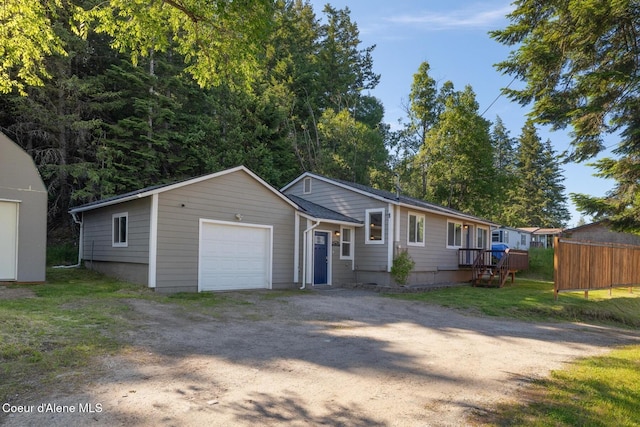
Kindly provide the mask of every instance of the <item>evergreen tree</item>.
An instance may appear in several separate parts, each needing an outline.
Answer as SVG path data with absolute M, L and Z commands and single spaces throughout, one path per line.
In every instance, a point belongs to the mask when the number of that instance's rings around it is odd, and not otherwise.
M 444 108 L 434 127 L 427 133 L 425 142 L 416 160 L 419 164 L 426 165 L 427 175 L 427 199 L 452 208 L 482 216 L 489 216 L 494 209 L 495 175 L 493 152 L 489 131 L 490 123 L 479 115 L 478 107 L 473 90 L 468 85 L 463 92 L 450 92 L 451 85 L 446 85 Z
M 525 227 L 529 226 L 544 227 L 559 227 L 564 226 L 569 218 L 562 182 L 564 179 L 561 173 L 558 159 L 553 150 L 549 141 L 543 144 L 532 121 L 530 119 L 523 127 L 519 140 L 519 146 L 516 154 L 517 168 L 516 175 L 517 179 L 513 186 L 508 189 L 508 197 L 504 212 L 505 223 L 513 227 Z
M 505 45 L 517 47 L 506 60 L 497 65 L 498 69 L 522 79 L 526 84 L 523 89 L 508 90 L 508 96 L 522 104 L 533 104 L 532 115 L 538 123 L 550 124 L 556 129 L 572 128 L 573 160 L 582 161 L 592 158 L 604 149 L 603 136 L 609 135 L 620 140 L 613 152 L 616 157 L 599 160 L 593 164 L 599 172 L 595 175 L 614 179 L 617 185 L 604 197 L 593 197 L 586 195 L 573 195 L 574 202 L 583 213 L 609 219 L 614 229 L 640 233 L 640 156 L 640 60 L 640 44 L 637 39 L 640 32 L 640 6 L 636 0 L 614 0 L 570 2 L 564 1 L 518 0 L 509 16 L 511 23 L 503 30 L 492 32 L 492 37 Z

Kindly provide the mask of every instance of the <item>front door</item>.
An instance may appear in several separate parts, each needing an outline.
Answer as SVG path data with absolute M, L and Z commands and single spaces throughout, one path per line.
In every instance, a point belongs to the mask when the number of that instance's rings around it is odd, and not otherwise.
M 314 277 L 313 284 L 315 285 L 328 284 L 328 249 L 329 233 L 317 231 L 314 234 Z

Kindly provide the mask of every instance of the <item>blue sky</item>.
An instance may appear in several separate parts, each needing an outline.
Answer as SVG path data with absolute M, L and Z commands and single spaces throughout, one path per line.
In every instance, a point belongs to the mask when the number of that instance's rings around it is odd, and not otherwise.
M 364 0 L 355 1 L 335 0 L 328 2 L 337 9 L 349 7 L 352 21 L 356 22 L 359 28 L 362 48 L 376 44 L 373 54 L 375 72 L 381 75 L 380 85 L 369 94 L 380 99 L 385 107 L 385 121 L 397 129 L 398 118 L 404 120 L 405 116 L 403 106 L 406 102 L 414 74 L 423 61 L 429 62 L 431 69 L 430 74 L 440 85 L 448 80 L 452 81 L 456 89 L 461 90 L 468 84 L 473 87 L 481 112 L 487 110 L 484 117 L 493 122 L 497 115 L 501 117 L 513 137 L 519 136 L 529 108 L 523 108 L 504 97 L 499 97 L 501 89 L 512 83 L 513 77 L 500 74 L 492 65 L 507 58 L 510 49 L 489 38 L 487 31 L 504 28 L 509 23 L 505 16 L 512 8 L 508 0 L 488 0 L 480 2 L 453 0 L 444 1 Z M 613 187 L 613 182 L 591 176 L 596 171 L 585 164 L 563 164 L 566 193 L 580 193 L 601 196 Z M 569 132 L 551 132 L 539 128 L 539 135 L 545 140 L 549 138 L 558 153 L 569 149 Z M 312 0 L 312 4 L 318 18 L 324 16 L 321 12 L 327 1 Z M 569 226 L 574 226 L 581 216 L 569 200 L 569 206 L 572 216 Z M 515 81 L 511 86 L 516 88 L 523 83 Z

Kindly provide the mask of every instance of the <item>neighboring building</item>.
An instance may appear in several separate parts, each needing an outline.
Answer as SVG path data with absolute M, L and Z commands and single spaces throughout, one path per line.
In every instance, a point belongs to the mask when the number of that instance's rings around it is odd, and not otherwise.
M 47 190 L 31 157 L 20 147 L 0 132 L 0 281 L 29 282 L 45 282 L 46 271 Z
M 141 283 L 162 292 L 287 288 L 360 282 L 388 285 L 392 283 L 390 272 L 394 257 L 400 251 L 407 250 L 416 263 L 409 283 L 420 284 L 467 281 L 471 279 L 470 260 L 460 260 L 463 253 L 469 258 L 478 252 L 459 252 L 460 248 L 489 249 L 492 222 L 426 202 L 306 172 L 279 192 L 243 166 L 235 168 L 176 183 L 148 188 L 73 208 L 70 212 L 81 225 L 81 258 L 88 267 L 136 283 Z
M 532 234 L 530 245 L 530 247 L 534 247 L 549 248 L 553 247 L 553 242 L 555 237 L 560 236 L 564 229 L 562 228 L 548 228 L 530 227 L 527 227 L 518 229 L 529 232 Z
M 460 256 L 473 257 L 477 252 L 459 250 L 464 248 L 489 249 L 491 232 L 495 224 L 477 217 L 420 200 L 346 181 L 334 179 L 308 172 L 302 175 L 280 190 L 299 203 L 303 200 L 323 207 L 357 221 L 357 225 L 345 223 L 338 227 L 332 224 L 307 220 L 306 224 L 300 224 L 300 229 L 313 236 L 306 244 L 306 265 L 313 265 L 313 270 L 305 272 L 303 279 L 306 284 L 333 284 L 349 282 L 373 283 L 384 285 L 393 284 L 390 272 L 394 257 L 401 251 L 407 251 L 416 264 L 409 278 L 409 284 L 425 284 L 470 281 L 472 270 L 460 266 L 473 264 L 473 259 L 463 260 Z M 332 242 L 330 249 L 324 241 Z
M 524 250 L 528 250 L 530 246 L 532 236 L 531 232 L 521 229 L 506 227 L 502 226 L 492 232 L 492 243 L 498 243 L 505 244 L 510 248 Z
M 576 227 L 571 229 L 567 229 L 562 233 L 563 237 L 567 237 L 576 240 L 607 243 L 616 243 L 621 244 L 636 245 L 640 246 L 640 235 L 613 231 L 609 226 L 606 220 L 597 222 Z

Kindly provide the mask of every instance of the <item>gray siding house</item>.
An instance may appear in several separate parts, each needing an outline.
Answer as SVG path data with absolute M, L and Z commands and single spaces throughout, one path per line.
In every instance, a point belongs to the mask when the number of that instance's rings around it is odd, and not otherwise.
M 347 282 L 376 283 L 382 285 L 394 284 L 390 273 L 394 258 L 400 251 L 407 251 L 416 265 L 409 279 L 409 284 L 427 284 L 466 281 L 471 279 L 471 269 L 460 267 L 460 248 L 489 249 L 491 242 L 491 231 L 495 224 L 467 214 L 423 201 L 349 182 L 334 179 L 311 173 L 305 173 L 280 190 L 302 206 L 306 202 L 322 207 L 343 216 L 341 223 L 309 218 L 300 225 L 300 234 L 304 236 L 299 255 L 303 261 L 304 271 L 300 279 L 303 285 L 339 284 Z
M 619 232 L 613 231 L 607 221 L 605 220 L 587 224 L 570 229 L 564 230 L 562 236 L 577 240 L 594 242 L 623 244 L 640 246 L 640 235 L 629 233 Z
M 46 262 L 47 190 L 32 159 L 25 151 L 0 131 L 0 281 L 27 282 L 45 282 Z
M 148 188 L 74 208 L 69 211 L 81 225 L 81 258 L 88 267 L 131 282 L 145 285 L 159 292 L 188 292 L 239 289 L 266 289 L 294 287 L 294 246 L 297 205 L 246 168 L 240 167 L 172 184 Z

